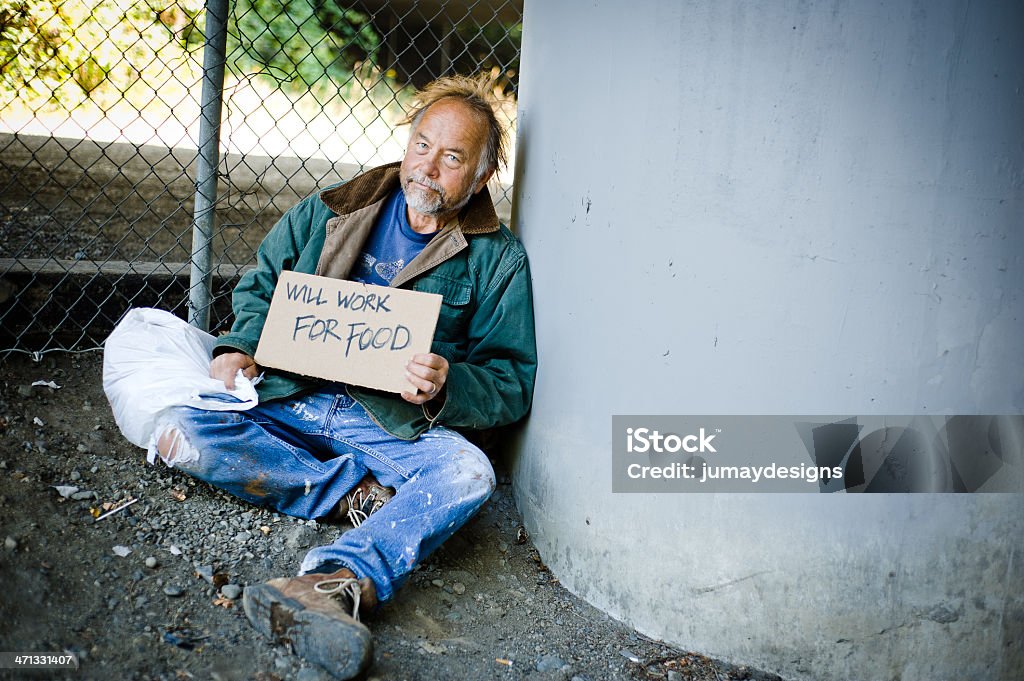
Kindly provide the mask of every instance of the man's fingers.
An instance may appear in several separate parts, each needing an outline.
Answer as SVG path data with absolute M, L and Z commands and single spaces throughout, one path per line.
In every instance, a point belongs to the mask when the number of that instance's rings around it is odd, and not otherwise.
M 406 379 L 426 398 L 417 403 L 424 402 L 432 398 L 439 393 L 445 384 L 447 377 L 446 371 L 440 371 L 426 367 L 422 365 L 409 363 L 405 373 Z
M 239 369 L 243 370 L 243 374 L 251 378 L 255 375 L 257 368 L 253 359 L 244 353 L 235 352 L 220 355 L 212 360 L 210 367 L 210 376 L 224 382 L 226 389 L 231 390 L 235 388 L 235 377 Z
M 440 389 L 439 382 L 427 377 L 414 373 L 410 370 L 405 372 L 406 379 L 420 392 L 425 394 L 429 397 L 432 397 Z
M 430 396 L 419 392 L 415 394 L 408 392 L 402 392 L 401 397 L 406 400 L 406 401 L 416 405 L 421 405 L 430 400 Z
M 437 370 L 445 369 L 447 366 L 447 360 L 443 357 L 439 355 L 431 353 L 424 354 L 418 354 L 413 356 L 410 363 L 422 365 Z
M 424 384 L 419 384 L 410 379 L 413 384 L 426 392 L 438 392 L 447 379 L 449 365 L 446 359 L 436 354 L 417 354 L 406 365 L 407 374 L 428 382 Z
M 421 405 L 434 398 L 443 388 L 447 380 L 449 366 L 446 359 L 436 354 L 417 354 L 406 365 L 406 377 L 410 384 L 416 388 L 416 393 L 406 392 L 402 393 L 403 399 L 414 404 Z
M 236 371 L 232 370 L 233 368 L 221 371 L 222 379 L 224 382 L 227 389 L 232 390 L 236 387 L 235 382 L 235 377 Z
M 210 371 L 210 376 L 215 379 L 221 380 L 229 390 L 234 388 L 234 372 L 229 365 L 219 357 L 212 361 Z
M 406 365 L 406 373 L 422 379 L 431 381 L 441 376 L 440 372 L 435 369 L 420 364 L 410 363 Z

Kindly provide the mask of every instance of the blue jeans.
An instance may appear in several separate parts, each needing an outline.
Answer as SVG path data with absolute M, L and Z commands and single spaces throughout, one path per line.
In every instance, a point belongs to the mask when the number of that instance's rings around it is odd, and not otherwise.
M 322 392 L 261 404 L 246 412 L 216 412 L 184 407 L 169 410 L 158 425 L 158 437 L 170 436 L 175 441 L 164 462 L 245 500 L 298 518 L 313 519 L 328 514 L 369 471 L 384 485 L 397 489 L 396 496 L 359 526 L 342 534 L 334 543 L 311 550 L 301 563 L 300 575 L 326 562 L 337 563 L 374 582 L 379 601 L 389 600 L 414 567 L 470 519 L 494 490 L 494 473 L 485 454 L 459 434 L 443 427 L 432 428 L 415 441 L 398 440 L 379 427 L 353 399 L 344 393 Z

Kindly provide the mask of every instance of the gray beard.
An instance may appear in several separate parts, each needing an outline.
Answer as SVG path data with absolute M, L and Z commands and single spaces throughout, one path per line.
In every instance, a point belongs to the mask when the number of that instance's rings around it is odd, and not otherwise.
M 433 194 L 428 196 L 427 193 L 417 189 L 406 187 L 404 190 L 407 205 L 417 212 L 426 215 L 435 216 L 441 214 L 444 202 L 443 196 L 439 194 Z
M 434 217 L 458 212 L 468 203 L 472 196 L 471 190 L 453 205 L 445 206 L 445 198 L 441 193 L 430 194 L 414 188 L 404 187 L 405 198 L 408 206 L 418 213 Z

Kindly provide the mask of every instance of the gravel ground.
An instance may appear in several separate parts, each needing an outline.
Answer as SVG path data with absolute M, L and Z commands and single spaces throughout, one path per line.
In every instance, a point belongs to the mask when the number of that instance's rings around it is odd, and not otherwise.
M 33 672 L 31 678 L 105 679 L 238 679 L 315 681 L 329 676 L 262 638 L 248 625 L 240 606 L 241 589 L 272 577 L 293 574 L 307 547 L 332 541 L 344 528 L 297 520 L 246 504 L 161 465 L 146 465 L 143 453 L 120 437 L 101 389 L 101 355 L 53 353 L 38 362 L 20 353 L 0 361 L 0 562 L 0 651 L 75 652 L 81 660 L 79 671 Z M 525 535 L 507 478 L 498 465 L 500 485 L 481 513 L 417 569 L 398 597 L 368 618 L 377 649 L 367 679 L 696 680 L 779 679 L 773 675 L 724 664 L 650 640 L 581 601 L 559 585 Z M 0 678 L 26 678 L 25 672 L 0 669 Z M 34 381 L 53 381 L 61 387 L 31 386 Z M 95 516 L 117 508 L 123 509 L 100 520 Z

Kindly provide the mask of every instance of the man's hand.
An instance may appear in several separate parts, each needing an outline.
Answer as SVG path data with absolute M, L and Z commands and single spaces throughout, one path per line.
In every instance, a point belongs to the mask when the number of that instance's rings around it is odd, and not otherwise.
M 242 369 L 244 376 L 250 379 L 254 378 L 258 375 L 259 371 L 254 359 L 245 353 L 239 352 L 228 352 L 217 356 L 212 360 L 209 373 L 211 377 L 223 381 L 227 389 L 231 390 L 235 388 L 235 377 L 238 370 Z
M 415 394 L 407 391 L 401 393 L 402 398 L 411 403 L 421 405 L 429 401 L 441 393 L 447 379 L 449 364 L 445 358 L 437 354 L 430 353 L 426 354 L 417 354 L 407 363 L 405 375 L 408 381 L 417 388 Z

